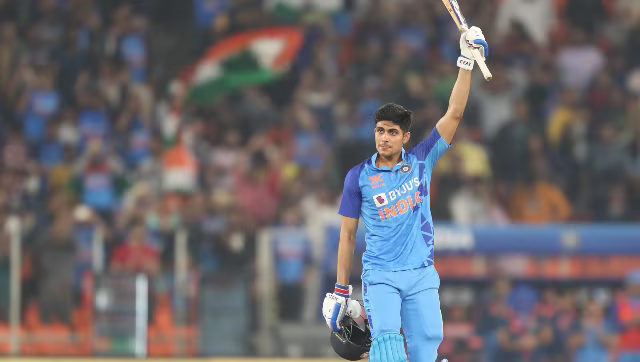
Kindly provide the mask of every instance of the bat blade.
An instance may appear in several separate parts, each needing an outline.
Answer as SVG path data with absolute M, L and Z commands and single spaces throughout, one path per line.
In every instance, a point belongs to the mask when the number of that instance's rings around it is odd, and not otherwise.
M 442 1 L 446 1 L 450 2 L 448 8 L 451 9 L 450 12 L 454 18 L 455 19 L 457 19 L 457 23 L 460 30 L 464 29 L 465 31 L 469 29 L 469 27 L 466 20 L 462 14 L 458 3 L 457 0 L 444 0 Z
M 457 0 L 442 0 L 445 6 L 449 12 L 457 26 L 460 32 L 466 32 L 469 28 L 468 24 L 460 9 L 459 5 Z M 472 52 L 477 63 L 483 73 L 484 77 L 487 81 L 491 80 L 493 76 L 492 75 L 479 51 L 477 49 L 473 49 Z

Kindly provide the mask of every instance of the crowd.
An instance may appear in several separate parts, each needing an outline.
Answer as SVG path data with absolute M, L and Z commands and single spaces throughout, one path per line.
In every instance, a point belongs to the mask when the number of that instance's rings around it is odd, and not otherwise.
M 582 285 L 556 285 L 528 283 L 514 283 L 504 276 L 496 278 L 491 285 L 477 288 L 454 288 L 441 291 L 441 299 L 446 306 L 443 310 L 445 338 L 439 350 L 440 354 L 445 356 L 452 362 L 501 361 L 518 362 L 533 361 L 548 362 L 573 361 L 577 362 L 598 361 L 636 361 L 640 356 L 637 346 L 638 334 L 626 311 L 628 301 L 638 297 L 640 290 L 640 273 L 630 273 L 623 287 L 597 287 Z
M 273 84 L 246 87 L 234 93 L 220 95 L 205 106 L 190 106 L 177 74 L 166 86 L 153 77 L 151 44 L 163 41 L 154 37 L 149 1 L 47 0 L 1 0 L 0 5 L 0 224 L 10 215 L 19 215 L 23 228 L 23 302 L 41 305 L 43 319 L 68 321 L 85 273 L 95 264 L 92 246 L 97 237 L 105 241 L 102 263 L 109 272 L 143 272 L 154 277 L 154 292 L 160 294 L 170 291 L 177 230 L 188 230 L 189 266 L 200 275 L 254 275 L 258 230 L 276 225 L 274 250 L 283 317 L 296 319 L 309 267 L 325 249 L 298 229 L 303 225 L 313 228 L 335 216 L 344 176 L 348 169 L 374 153 L 372 114 L 382 103 L 397 102 L 414 111 L 416 117 L 408 149 L 427 136 L 445 110 L 455 77 L 459 33 L 440 1 L 386 0 L 317 1 L 193 0 L 195 36 L 192 63 L 208 46 L 229 35 L 262 26 L 296 24 L 306 33 L 304 43 L 289 72 Z M 435 220 L 472 224 L 639 221 L 640 217 L 640 2 L 633 0 L 509 0 L 499 1 L 468 0 L 461 4 L 469 22 L 483 28 L 491 47 L 489 65 L 495 77 L 490 83 L 475 78 L 470 102 L 453 145 L 436 167 L 432 187 L 432 208 Z M 9 238 L 6 232 L 0 238 L 0 291 L 9 290 Z M 6 320 L 9 293 L 0 292 L 0 320 Z M 466 319 L 463 311 L 450 310 L 450 321 Z

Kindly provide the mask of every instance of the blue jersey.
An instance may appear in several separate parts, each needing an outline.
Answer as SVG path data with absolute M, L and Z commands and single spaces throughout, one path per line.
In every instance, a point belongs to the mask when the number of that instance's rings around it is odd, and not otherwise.
M 430 208 L 429 192 L 432 171 L 437 161 L 450 146 L 440 135 L 435 127 L 429 136 L 409 152 L 402 151 L 402 160 L 392 170 L 387 167 L 376 167 L 377 153 L 367 160 L 351 169 L 346 175 L 339 214 L 351 218 L 361 217 L 367 229 L 366 238 L 366 250 L 363 256 L 363 269 L 391 271 L 406 270 L 433 265 L 434 255 L 433 223 Z

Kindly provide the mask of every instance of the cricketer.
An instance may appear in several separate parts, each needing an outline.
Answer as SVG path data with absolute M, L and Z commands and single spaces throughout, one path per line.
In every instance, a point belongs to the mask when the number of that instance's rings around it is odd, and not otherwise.
M 440 280 L 434 265 L 434 232 L 429 199 L 430 182 L 433 169 L 439 159 L 450 146 L 466 106 L 470 90 L 471 73 L 475 63 L 471 49 L 478 49 L 484 58 L 488 55 L 488 46 L 480 28 L 472 27 L 460 37 L 461 54 L 456 63 L 460 70 L 450 98 L 448 109 L 427 138 L 408 152 L 403 147 L 409 140 L 413 113 L 396 104 L 385 104 L 376 111 L 374 133 L 377 152 L 370 158 L 352 168 L 346 176 L 339 213 L 342 217 L 338 255 L 337 280 L 333 293 L 327 293 L 322 308 L 324 318 L 331 329 L 338 332 L 345 313 L 350 313 L 350 299 L 352 288 L 349 284 L 349 276 L 352 265 L 358 221 L 361 216 L 366 227 L 366 250 L 362 258 L 363 267 L 362 278 L 364 304 L 373 339 L 369 357 L 369 362 L 390 362 L 407 361 L 407 355 L 412 362 L 436 362 L 438 348 L 443 338 L 443 324 L 438 292 Z M 405 351 L 404 339 L 400 333 L 402 327 L 409 351 Z

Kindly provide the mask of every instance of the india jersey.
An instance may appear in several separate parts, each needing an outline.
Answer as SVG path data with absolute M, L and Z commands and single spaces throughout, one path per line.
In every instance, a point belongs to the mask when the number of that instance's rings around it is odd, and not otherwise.
M 346 175 L 339 214 L 351 218 L 361 217 L 367 229 L 366 239 L 366 250 L 363 256 L 363 269 L 391 271 L 406 270 L 433 265 L 434 255 L 433 223 L 430 208 L 429 192 L 432 171 L 437 161 L 450 146 L 440 135 L 435 127 L 428 137 L 407 153 L 403 148 L 401 162 L 391 169 L 387 167 L 376 167 L 377 153 L 367 160 L 351 169 Z

